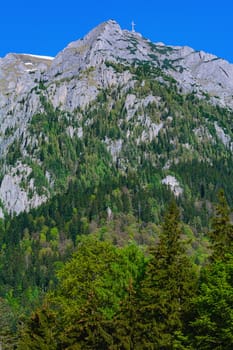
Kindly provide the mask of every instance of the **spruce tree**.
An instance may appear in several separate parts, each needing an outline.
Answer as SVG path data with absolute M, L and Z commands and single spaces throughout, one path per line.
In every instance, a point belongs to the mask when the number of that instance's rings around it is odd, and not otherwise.
M 59 346 L 57 336 L 59 332 L 59 326 L 57 320 L 57 316 L 55 312 L 45 304 L 44 306 L 34 312 L 33 313 L 26 323 L 21 324 L 21 328 L 19 334 L 19 341 L 17 349 L 22 350 L 38 350 L 42 349 L 47 350 L 54 350 L 59 349 Z
M 122 300 L 120 309 L 114 318 L 112 323 L 113 333 L 113 344 L 110 350 L 141 350 L 145 349 L 145 345 L 143 339 L 142 334 L 144 327 L 143 321 L 140 316 L 140 308 L 138 294 L 134 284 L 131 279 L 128 289 L 128 293 L 126 297 Z
M 13 349 L 17 342 L 16 327 L 16 321 L 17 317 L 14 313 L 12 309 L 6 300 L 0 298 L 0 349 L 6 349 L 4 350 L 10 349 L 8 350 Z
M 199 295 L 193 300 L 193 311 L 194 317 L 191 323 L 192 329 L 192 335 L 194 339 L 193 344 L 194 349 L 201 350 L 229 350 L 233 349 L 233 256 L 228 255 L 228 259 L 224 261 L 217 260 L 204 267 L 201 273 L 199 292 Z
M 68 324 L 64 325 L 59 334 L 59 341 L 61 349 L 92 350 L 108 350 L 113 342 L 111 333 L 112 335 L 111 321 L 105 318 L 102 313 L 98 309 L 98 299 L 93 291 L 90 291 L 85 302 L 80 310 L 76 319 L 73 315 L 72 321 Z
M 186 255 L 184 245 L 181 239 L 181 224 L 179 220 L 179 211 L 175 203 L 176 202 L 172 202 L 165 216 L 160 237 L 159 245 L 151 249 L 152 257 L 147 267 L 141 290 L 141 311 L 144 322 L 144 327 L 145 349 L 169 349 L 182 348 L 181 344 L 176 346 L 183 335 L 182 333 L 184 329 L 186 316 L 190 305 L 190 298 L 194 295 L 196 282 L 196 277 L 194 269 L 189 259 Z
M 233 227 L 230 220 L 230 210 L 222 189 L 218 195 L 218 203 L 216 206 L 216 212 L 215 216 L 212 220 L 212 229 L 209 234 L 212 245 L 212 254 L 209 263 L 202 268 L 200 278 L 198 295 L 193 301 L 193 321 L 191 322 L 194 339 L 194 348 L 202 350 L 229 350 L 233 348 L 233 287 L 233 256 L 232 251 Z
M 215 215 L 212 221 L 212 229 L 209 234 L 211 240 L 212 246 L 212 254 L 211 259 L 212 261 L 224 259 L 228 253 L 232 252 L 233 242 L 233 226 L 230 221 L 230 209 L 224 194 L 223 190 L 220 190 L 218 196 L 218 202 L 215 208 Z

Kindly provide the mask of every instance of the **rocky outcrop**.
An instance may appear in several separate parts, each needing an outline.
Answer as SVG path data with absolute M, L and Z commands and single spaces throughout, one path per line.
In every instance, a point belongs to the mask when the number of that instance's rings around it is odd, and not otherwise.
M 9 173 L 5 174 L 0 187 L 0 199 L 3 204 L 5 209 L 11 214 L 18 214 L 23 211 L 28 211 L 32 208 L 37 207 L 48 199 L 48 195 L 40 195 L 37 193 L 33 178 L 29 179 L 29 175 L 31 174 L 32 170 L 30 167 L 24 164 L 18 163 L 16 167 L 12 168 L 11 166 Z M 0 212 L 0 218 L 1 216 L 1 210 Z
M 0 155 L 4 155 L 9 144 L 10 144 L 25 131 L 28 122 L 32 115 L 40 110 L 40 104 L 39 97 L 34 89 L 41 80 L 43 75 L 51 64 L 52 58 L 43 57 L 23 54 L 9 54 L 4 58 L 0 60 Z
M 162 180 L 162 184 L 167 185 L 169 187 L 176 197 L 180 196 L 183 192 L 183 190 L 180 185 L 178 181 L 174 176 L 168 175 Z
M 129 65 L 133 62 L 147 61 L 163 69 L 168 74 L 174 77 L 184 91 L 195 90 L 205 92 L 218 99 L 218 103 L 233 107 L 232 95 L 233 81 L 233 65 L 213 55 L 195 51 L 189 47 L 163 46 L 159 43 L 155 44 L 144 38 L 138 33 L 122 30 L 115 21 L 111 20 L 99 25 L 82 39 L 75 41 L 70 44 L 54 58 L 40 56 L 16 54 L 10 54 L 0 60 L 0 107 L 1 129 L 3 133 L 7 126 L 14 127 L 19 119 L 28 118 L 40 108 L 38 98 L 34 90 L 38 83 L 45 85 L 48 96 L 55 108 L 59 106 L 67 110 L 73 110 L 79 106 L 83 107 L 95 99 L 99 91 L 110 86 L 130 84 L 132 76 L 128 71 L 120 73 L 115 71 L 111 66 L 106 67 L 106 62 L 115 62 Z
M 232 88 L 233 90 L 233 65 L 224 60 L 219 58 L 216 56 L 200 51 L 197 52 L 190 48 L 175 48 L 171 57 L 175 67 L 176 67 L 176 71 L 170 71 L 170 74 L 177 80 L 184 91 L 195 91 L 208 93 L 214 102 L 220 105 L 225 106 L 233 107 Z
M 194 91 L 200 99 L 207 94 L 213 103 L 228 107 L 233 108 L 232 92 L 233 88 L 233 65 L 213 55 L 187 47 L 167 46 L 161 43 L 154 43 L 144 38 L 138 33 L 122 30 L 115 21 L 111 20 L 101 24 L 90 32 L 82 39 L 72 42 L 54 58 L 24 54 L 9 54 L 0 60 L 0 159 L 3 163 L 10 147 L 16 140 L 21 143 L 21 152 L 25 157 L 30 155 L 27 150 L 28 144 L 33 141 L 35 146 L 37 141 L 30 136 L 28 131 L 31 118 L 36 114 L 44 111 L 43 98 L 50 103 L 53 107 L 71 113 L 78 109 L 84 110 L 90 103 L 94 101 L 103 89 L 119 88 L 118 90 L 127 94 L 125 105 L 127 123 L 135 122 L 136 127 L 140 125 L 143 129 L 137 137 L 136 142 L 152 142 L 164 128 L 165 122 L 160 120 L 154 121 L 147 114 L 137 115 L 138 110 L 143 110 L 152 103 L 161 107 L 159 97 L 149 93 L 146 97 L 140 98 L 133 92 L 135 82 L 133 74 L 129 69 L 117 69 L 116 64 L 128 66 L 133 63 L 148 62 L 176 80 L 178 86 L 184 92 Z M 22 165 L 13 164 L 2 168 L 2 181 L 0 189 L 0 198 L 6 210 L 11 213 L 27 210 L 42 203 L 47 199 L 48 195 L 39 195 L 32 181 L 26 190 L 21 187 L 24 176 L 28 177 L 29 167 L 26 171 Z M 125 144 L 122 139 L 112 140 L 106 137 L 104 141 L 115 162 Z M 215 123 L 215 130 L 218 137 L 226 147 L 232 149 L 232 139 Z M 71 139 L 76 135 L 83 138 L 83 130 L 81 126 L 69 125 L 66 130 Z M 178 195 L 182 193 L 178 183 L 172 177 L 162 180 Z M 202 140 L 213 137 L 198 127 L 195 135 Z M 126 140 L 133 134 L 133 128 L 127 130 Z M 15 174 L 14 169 L 18 170 L 19 176 Z M 135 121 L 133 119 L 137 114 Z

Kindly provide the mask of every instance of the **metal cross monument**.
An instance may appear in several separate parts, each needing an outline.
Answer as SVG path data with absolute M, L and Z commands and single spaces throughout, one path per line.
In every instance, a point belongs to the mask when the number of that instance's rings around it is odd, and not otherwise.
M 132 32 L 135 32 L 135 25 L 136 25 L 133 20 L 131 24 L 132 24 Z

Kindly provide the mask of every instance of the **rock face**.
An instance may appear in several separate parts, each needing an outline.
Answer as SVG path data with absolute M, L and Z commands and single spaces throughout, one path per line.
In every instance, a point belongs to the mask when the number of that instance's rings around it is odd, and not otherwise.
M 178 181 L 174 176 L 168 175 L 167 177 L 162 180 L 162 184 L 169 186 L 176 197 L 180 196 L 181 195 L 183 191 Z
M 31 116 L 39 110 L 39 98 L 33 89 L 38 83 L 45 72 L 51 64 L 52 58 L 29 55 L 17 54 L 9 54 L 4 58 L 0 60 L 0 155 L 5 153 L 8 145 L 25 130 L 27 123 Z
M 1 184 L 0 191 L 0 197 L 4 205 L 6 210 L 11 214 L 18 214 L 23 211 L 28 211 L 32 208 L 38 206 L 47 200 L 47 195 L 37 195 L 36 191 L 33 178 L 30 179 L 28 189 L 23 188 L 23 184 L 32 172 L 31 168 L 25 165 L 18 163 L 16 167 L 11 169 L 10 173 L 6 174 L 3 179 Z
M 73 113 L 78 110 L 83 110 L 94 101 L 102 90 L 117 87 L 122 93 L 134 88 L 135 82 L 132 72 L 128 69 L 117 69 L 118 64 L 125 66 L 136 65 L 140 62 L 146 62 L 159 69 L 169 76 L 176 80 L 177 86 L 185 93 L 194 91 L 200 99 L 207 93 L 211 102 L 225 107 L 233 108 L 232 92 L 233 88 L 233 65 L 213 55 L 187 47 L 167 46 L 160 43 L 154 43 L 144 38 L 138 33 L 122 30 L 115 21 L 111 20 L 99 25 L 82 39 L 72 42 L 54 58 L 24 54 L 9 54 L 0 60 L 0 157 L 2 164 L 2 180 L 0 188 L 0 198 L 6 211 L 18 213 L 39 205 L 49 197 L 50 191 L 45 191 L 43 195 L 39 195 L 33 181 L 29 179 L 30 167 L 22 162 L 17 165 L 17 159 L 9 166 L 5 161 L 11 147 L 16 148 L 17 143 L 24 158 L 32 156 L 29 149 L 38 146 L 38 138 L 30 135 L 30 123 L 34 115 L 45 112 L 45 101 L 49 102 L 52 107 L 68 113 Z M 135 122 L 136 127 L 141 124 L 142 128 L 135 142 L 152 142 L 164 128 L 164 122 L 160 120 L 151 120 L 151 117 L 142 113 Z M 132 92 L 128 92 L 125 104 L 127 122 L 133 120 L 135 113 L 146 108 L 151 104 L 160 104 L 160 98 L 149 93 L 146 97 L 140 99 Z M 123 139 L 112 140 L 106 137 L 104 143 L 115 161 L 120 153 L 123 145 Z M 219 138 L 225 146 L 232 149 L 232 140 L 218 124 L 214 125 Z M 66 131 L 71 139 L 76 135 L 83 138 L 83 128 L 79 126 L 68 125 Z M 165 178 L 163 183 L 169 185 L 177 196 L 183 192 L 174 179 Z M 27 190 L 21 188 L 20 184 L 25 179 Z M 34 157 L 32 161 L 40 165 L 40 159 Z M 126 138 L 130 138 L 132 131 L 128 129 Z M 50 185 L 56 180 L 49 176 Z
M 173 77 L 179 81 L 181 87 L 185 90 L 191 91 L 196 89 L 200 92 L 208 93 L 209 95 L 218 100 L 217 103 L 223 106 L 233 107 L 232 93 L 233 85 L 233 65 L 228 63 L 228 62 L 213 55 L 201 51 L 197 52 L 189 48 L 179 48 L 174 47 L 174 54 L 170 56 L 176 60 L 175 66 L 179 70 L 172 73 Z

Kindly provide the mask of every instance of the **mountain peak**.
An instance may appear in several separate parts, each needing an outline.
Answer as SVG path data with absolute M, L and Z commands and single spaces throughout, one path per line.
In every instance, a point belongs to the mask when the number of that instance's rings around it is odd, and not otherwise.
M 148 60 L 149 58 L 147 54 L 149 50 L 148 41 L 142 38 L 140 34 L 126 30 L 122 30 L 119 24 L 114 20 L 109 20 L 100 24 L 89 32 L 84 38 L 72 42 L 61 52 L 57 56 L 53 62 L 51 67 L 50 74 L 54 76 L 60 75 L 61 67 L 63 72 L 77 71 L 77 67 L 81 70 L 91 66 L 95 67 L 99 64 L 101 64 L 105 61 L 117 61 L 118 59 L 131 62 L 137 60 Z
M 167 46 L 161 43 L 153 43 L 136 32 L 122 29 L 116 21 L 111 19 L 100 24 L 88 33 L 84 38 L 71 43 L 53 59 L 49 57 L 24 54 L 10 54 L 0 60 L 0 163 L 8 156 L 8 163 L 1 175 L 4 180 L 0 184 L 0 198 L 6 209 L 11 213 L 26 210 L 40 203 L 52 193 L 56 185 L 56 173 L 54 163 L 49 163 L 52 158 L 51 154 L 59 154 L 58 164 L 65 164 L 67 160 L 63 156 L 63 146 L 70 145 L 89 133 L 90 129 L 94 133 L 99 127 L 99 121 L 104 117 L 99 135 L 115 162 L 117 158 L 124 159 L 128 149 L 127 143 L 138 145 L 150 142 L 166 129 L 172 127 L 171 121 L 180 113 L 178 109 L 170 113 L 170 95 L 167 103 L 163 102 L 169 91 L 174 88 L 174 93 L 193 93 L 196 100 L 207 98 L 209 102 L 233 108 L 233 66 L 215 56 L 187 47 Z M 213 143 L 220 139 L 225 147 L 232 152 L 233 144 L 232 131 L 222 127 L 223 123 L 213 124 L 210 130 L 216 130 L 216 141 L 208 131 L 209 123 L 208 119 L 204 129 L 195 116 L 193 123 L 193 134 L 191 139 Z M 47 135 L 53 126 L 53 117 L 64 126 L 64 133 L 58 134 L 63 127 L 57 127 L 56 131 L 60 138 L 59 148 L 54 142 L 54 152 L 46 147 L 50 140 Z M 39 197 L 31 197 L 36 188 L 37 178 L 33 184 L 32 176 L 41 165 L 44 166 L 44 182 L 45 190 L 38 192 Z M 177 183 L 167 172 L 170 166 L 169 158 L 163 167 L 165 171 L 162 183 L 174 189 Z M 191 153 L 193 145 L 186 142 L 180 146 Z M 127 166 L 124 160 L 118 164 L 123 170 Z M 108 97 L 101 96 L 102 91 L 104 96 L 110 91 L 107 102 L 100 102 Z M 107 130 L 112 130 L 110 119 L 114 119 L 114 132 Z M 70 163 L 76 169 L 77 164 L 70 158 Z M 28 184 L 27 191 L 23 191 L 25 180 Z M 199 115 L 199 111 L 194 110 L 193 115 Z M 106 109 L 104 113 L 98 112 L 102 108 Z M 27 159 L 32 159 L 33 168 Z M 108 120 L 112 108 L 114 112 Z M 183 97 L 176 97 L 182 102 Z M 44 156 L 47 160 L 43 165 Z M 70 167 L 71 174 L 75 171 Z M 160 87 L 163 92 L 160 97 Z M 67 149 L 67 154 L 73 153 Z M 66 166 L 64 172 L 68 174 Z M 122 124 L 125 129 L 121 129 Z
M 68 48 L 74 48 L 78 46 L 80 46 L 80 41 L 82 41 L 90 45 L 95 41 L 97 40 L 104 39 L 111 41 L 113 36 L 122 34 L 122 32 L 121 28 L 117 22 L 113 20 L 109 20 L 100 24 L 89 32 L 83 39 L 72 42 L 68 45 Z
M 113 20 L 114 19 L 110 19 L 106 21 L 101 23 L 99 26 L 103 26 L 102 25 L 106 27 L 118 27 L 120 30 L 120 26 L 117 21 Z
M 115 20 L 111 19 L 101 23 L 95 27 L 95 28 L 90 31 L 88 35 L 90 34 L 94 34 L 96 33 L 97 35 L 102 33 L 105 32 L 115 32 L 113 31 L 121 32 L 121 28 L 120 26 Z

